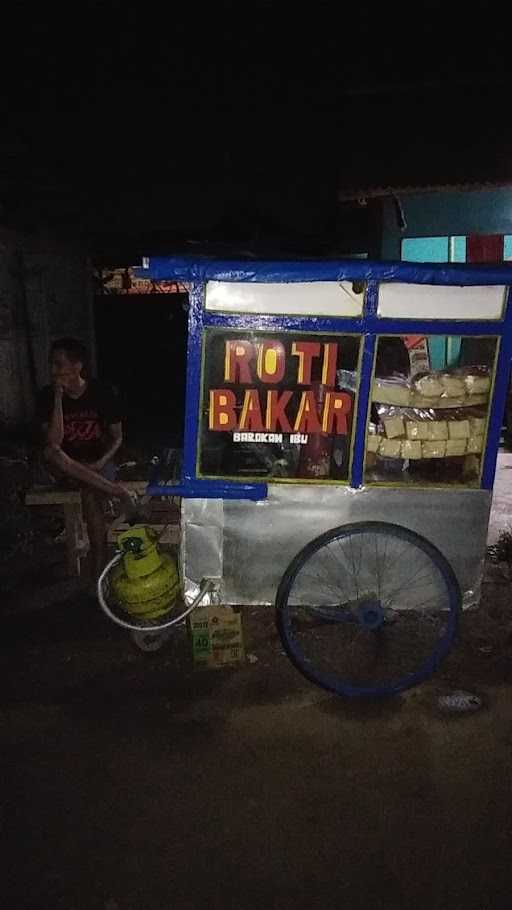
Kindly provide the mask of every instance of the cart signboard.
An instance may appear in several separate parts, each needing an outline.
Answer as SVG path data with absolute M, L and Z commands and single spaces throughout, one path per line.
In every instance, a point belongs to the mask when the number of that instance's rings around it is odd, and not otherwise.
M 279 476 L 286 479 L 306 478 L 344 479 L 348 474 L 355 403 L 355 379 L 359 360 L 360 340 L 357 335 L 333 335 L 306 333 L 239 332 L 211 330 L 205 334 L 203 354 L 201 442 L 199 472 L 206 476 Z

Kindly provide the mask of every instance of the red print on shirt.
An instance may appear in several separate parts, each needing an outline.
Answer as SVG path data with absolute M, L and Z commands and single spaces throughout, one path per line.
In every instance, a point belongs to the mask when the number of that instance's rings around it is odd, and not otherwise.
M 74 412 L 69 418 L 65 418 L 64 425 L 64 437 L 66 441 L 70 443 L 79 442 L 90 442 L 100 439 L 102 434 L 101 427 L 97 413 L 93 411 Z

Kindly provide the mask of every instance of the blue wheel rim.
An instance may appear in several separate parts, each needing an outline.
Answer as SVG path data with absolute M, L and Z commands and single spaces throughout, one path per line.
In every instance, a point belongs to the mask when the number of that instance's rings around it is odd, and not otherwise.
M 457 632 L 461 601 L 460 589 L 455 574 L 446 559 L 434 545 L 416 533 L 400 526 L 381 522 L 363 522 L 344 526 L 325 533 L 307 545 L 291 562 L 281 581 L 276 598 L 276 618 L 278 630 L 286 652 L 295 667 L 309 680 L 327 690 L 346 697 L 359 698 L 380 698 L 393 695 L 419 684 L 434 674 L 449 651 Z M 327 672 L 305 657 L 304 650 L 293 633 L 292 616 L 289 600 L 295 581 L 301 570 L 313 556 L 333 542 L 354 538 L 362 534 L 375 534 L 395 540 L 402 541 L 421 552 L 432 570 L 437 572 L 445 591 L 447 610 L 443 617 L 443 631 L 426 659 L 420 661 L 415 670 L 400 675 L 395 679 L 378 682 L 359 683 L 337 673 Z M 378 634 L 382 624 L 376 621 L 375 628 Z M 371 630 L 371 622 L 366 622 L 366 628 Z

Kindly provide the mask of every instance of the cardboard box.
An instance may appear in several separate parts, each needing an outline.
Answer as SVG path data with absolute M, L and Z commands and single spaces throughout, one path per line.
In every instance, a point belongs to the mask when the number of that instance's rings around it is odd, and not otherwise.
M 191 613 L 189 625 L 192 639 L 192 647 L 194 663 L 208 667 L 216 667 L 243 662 L 245 657 L 242 627 L 242 616 L 230 607 L 213 605 L 205 607 L 198 608 Z

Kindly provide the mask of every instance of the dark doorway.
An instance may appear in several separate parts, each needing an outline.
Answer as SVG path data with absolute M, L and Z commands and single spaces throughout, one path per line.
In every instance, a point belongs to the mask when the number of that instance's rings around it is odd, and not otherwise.
M 125 437 L 127 446 L 133 447 L 147 455 L 157 454 L 166 448 L 182 448 L 183 438 L 186 361 L 188 297 L 185 293 L 159 295 L 106 295 L 95 298 L 95 318 L 98 372 L 98 377 L 118 389 L 125 419 Z

